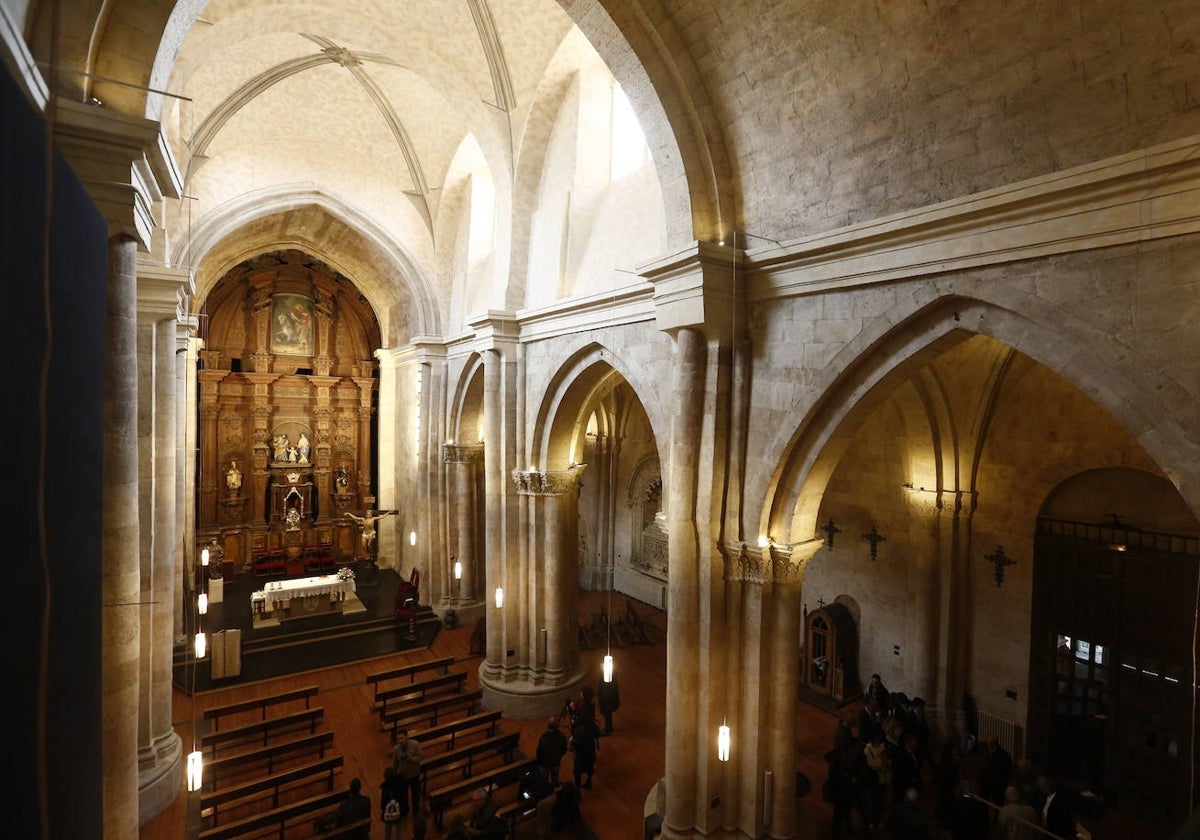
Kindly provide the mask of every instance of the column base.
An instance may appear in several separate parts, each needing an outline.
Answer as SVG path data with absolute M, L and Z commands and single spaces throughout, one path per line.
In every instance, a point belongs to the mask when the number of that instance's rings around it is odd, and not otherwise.
M 182 742 L 178 734 L 173 731 L 154 747 L 154 760 L 146 766 L 139 768 L 138 779 L 138 823 L 143 825 L 166 809 L 183 790 L 183 765 Z
M 566 704 L 578 691 L 585 678 L 582 663 L 577 663 L 568 673 L 552 679 L 537 675 L 532 678 L 527 674 L 505 669 L 498 676 L 485 672 L 486 660 L 479 668 L 480 686 L 483 692 L 483 706 L 489 709 L 500 709 L 504 714 L 521 719 L 532 719 L 556 715 L 562 711 Z

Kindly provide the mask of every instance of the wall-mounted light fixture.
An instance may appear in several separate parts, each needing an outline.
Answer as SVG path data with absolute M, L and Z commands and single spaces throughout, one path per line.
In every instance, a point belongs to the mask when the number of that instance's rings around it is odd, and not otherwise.
M 718 760 L 722 762 L 728 762 L 730 757 L 731 741 L 731 732 L 730 728 L 724 720 L 722 724 L 718 729 Z
M 409 536 L 409 542 L 410 546 L 416 546 L 417 542 L 417 533 L 415 530 L 411 530 Z
M 456 581 L 461 581 L 463 572 L 462 562 L 454 560 L 453 555 L 451 558 L 453 562 L 453 576 Z
M 497 587 L 495 590 L 495 606 L 502 609 L 504 601 L 504 591 L 502 587 Z

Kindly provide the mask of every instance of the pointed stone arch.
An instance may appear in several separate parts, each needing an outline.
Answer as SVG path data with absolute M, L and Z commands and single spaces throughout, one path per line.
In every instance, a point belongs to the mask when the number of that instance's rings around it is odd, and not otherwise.
M 894 313 L 867 326 L 836 355 L 812 387 L 823 395 L 793 430 L 781 430 L 766 449 L 784 453 L 770 479 L 759 533 L 788 536 L 786 542 L 809 540 L 816 531 L 820 502 L 832 472 L 858 428 L 899 385 L 910 380 L 931 359 L 975 335 L 987 335 L 1047 367 L 1108 411 L 1145 449 L 1171 479 L 1193 510 L 1200 510 L 1200 487 L 1188 471 L 1200 457 L 1200 445 L 1186 430 L 1191 420 L 1163 398 L 1164 385 L 1153 372 L 1139 378 L 1134 362 L 1107 345 L 1092 344 L 1068 322 L 1059 330 L 1046 325 L 1063 322 L 1062 316 L 1032 302 L 1021 313 L 980 299 L 951 296 L 930 301 L 898 320 Z

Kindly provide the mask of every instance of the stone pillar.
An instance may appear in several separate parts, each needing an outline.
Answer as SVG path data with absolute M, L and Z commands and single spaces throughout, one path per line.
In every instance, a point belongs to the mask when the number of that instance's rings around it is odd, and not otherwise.
M 165 809 L 178 793 L 182 782 L 181 741 L 172 724 L 172 665 L 173 623 L 176 583 L 176 399 L 175 376 L 176 320 L 174 310 L 169 319 L 157 320 L 152 326 L 153 434 L 151 460 L 153 467 L 151 528 L 142 527 L 143 533 L 150 532 L 151 539 L 149 587 L 143 567 L 142 675 L 143 681 L 139 727 L 139 820 L 142 824 Z M 143 374 L 140 379 L 143 383 L 152 378 Z M 143 299 L 143 315 L 148 314 Z
M 484 459 L 484 448 L 482 444 L 447 443 L 442 446 L 444 463 L 448 466 L 448 488 L 453 494 L 449 508 L 454 521 L 453 555 L 462 566 L 462 579 L 454 581 L 452 564 L 449 570 L 450 598 L 456 605 L 477 603 L 482 596 L 479 585 L 483 575 L 479 563 L 479 536 L 476 531 L 480 500 L 477 496 L 478 470 Z
M 700 659 L 699 544 L 694 518 L 699 449 L 703 422 L 707 347 L 704 335 L 696 329 L 682 329 L 677 333 L 673 382 L 676 411 L 672 421 L 668 490 L 668 547 L 671 570 L 668 585 L 666 706 L 670 711 L 667 721 L 665 753 L 665 776 L 668 801 L 662 829 L 666 838 L 690 836 L 694 824 L 696 804 L 697 741 L 700 736 L 696 688 L 700 681 L 699 668 Z
M 499 707 L 515 717 L 539 717 L 558 712 L 583 678 L 574 619 L 577 613 L 578 488 L 585 466 L 579 465 L 560 471 L 513 470 L 512 474 L 526 530 L 519 563 L 508 563 L 504 607 L 497 610 L 492 602 L 489 611 L 502 614 L 507 636 L 506 660 L 494 677 L 480 673 L 486 707 Z
M 503 492 L 501 427 L 502 413 L 500 386 L 500 357 L 497 351 L 489 350 L 483 353 L 484 369 L 484 430 L 485 520 L 486 582 L 484 596 L 489 605 L 486 616 L 487 639 L 485 660 L 481 667 L 481 679 L 499 680 L 505 663 L 507 629 L 504 611 L 494 607 L 493 596 L 494 588 L 503 587 L 508 591 L 504 553 L 500 549 L 504 537 L 502 524 L 503 506 Z
M 140 592 L 137 418 L 136 240 L 118 235 L 111 240 L 107 308 L 108 343 L 104 424 L 102 594 L 102 676 L 104 837 L 108 840 L 135 840 L 138 835 L 138 712 L 140 645 Z

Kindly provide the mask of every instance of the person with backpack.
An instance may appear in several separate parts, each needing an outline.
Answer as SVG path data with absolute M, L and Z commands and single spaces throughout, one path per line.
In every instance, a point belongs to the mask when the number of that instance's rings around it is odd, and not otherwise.
M 561 760 L 567 751 L 568 743 L 566 735 L 560 729 L 558 719 L 554 717 L 550 717 L 547 722 L 547 727 L 540 737 L 536 749 L 535 756 L 539 771 L 554 785 L 558 785 Z
M 381 819 L 385 828 L 385 840 L 399 840 L 398 827 L 405 813 L 402 803 L 406 803 L 407 787 L 393 766 L 389 764 L 384 770 L 384 776 L 380 786 Z

